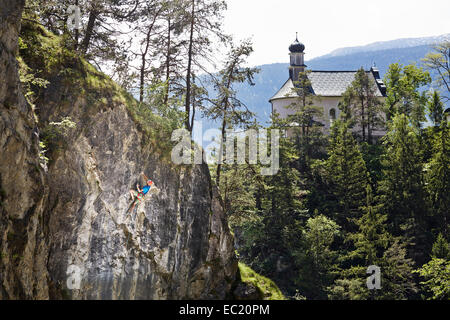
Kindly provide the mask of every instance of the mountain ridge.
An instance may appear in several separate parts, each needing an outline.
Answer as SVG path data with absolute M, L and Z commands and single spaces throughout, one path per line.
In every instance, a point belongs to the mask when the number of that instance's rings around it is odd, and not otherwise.
M 345 47 L 336 49 L 327 54 L 317 57 L 311 60 L 327 57 L 330 57 L 346 55 L 359 52 L 376 51 L 382 50 L 404 48 L 420 46 L 425 45 L 431 45 L 450 39 L 450 33 L 446 33 L 440 35 L 425 37 L 405 38 L 393 39 L 395 40 L 379 41 L 373 42 L 366 45 Z

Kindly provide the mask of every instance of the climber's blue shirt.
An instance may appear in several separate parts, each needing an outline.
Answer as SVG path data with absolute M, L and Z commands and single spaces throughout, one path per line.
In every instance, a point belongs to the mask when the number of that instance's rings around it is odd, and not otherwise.
M 151 186 L 147 186 L 149 185 L 145 186 L 144 186 L 142 190 L 145 196 L 147 193 L 148 193 L 151 188 Z

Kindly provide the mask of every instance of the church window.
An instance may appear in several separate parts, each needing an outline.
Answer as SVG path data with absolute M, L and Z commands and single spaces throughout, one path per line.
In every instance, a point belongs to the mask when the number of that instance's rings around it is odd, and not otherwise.
M 330 120 L 336 120 L 336 111 L 333 107 L 332 110 L 331 108 L 329 114 L 330 116 Z
M 330 108 L 329 114 L 330 122 L 330 126 L 332 126 L 334 121 L 336 120 L 336 111 L 333 107 L 331 110 Z

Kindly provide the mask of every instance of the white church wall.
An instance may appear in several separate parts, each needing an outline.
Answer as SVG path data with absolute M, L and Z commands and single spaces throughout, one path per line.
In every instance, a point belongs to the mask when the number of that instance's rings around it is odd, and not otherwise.
M 324 128 L 325 133 L 329 133 L 333 119 L 330 116 L 330 112 L 333 108 L 337 119 L 339 119 L 341 112 L 338 107 L 340 100 L 341 102 L 342 97 L 316 97 L 314 100 L 314 104 L 319 107 L 323 108 L 323 119 L 315 119 L 315 120 L 324 124 Z M 273 111 L 279 113 L 281 118 L 285 118 L 289 115 L 296 113 L 290 108 L 286 108 L 296 102 L 296 99 L 292 98 L 286 98 L 284 99 L 279 99 L 272 101 L 272 105 Z M 372 133 L 374 137 L 376 136 L 380 137 L 386 134 L 386 130 L 374 130 Z M 361 131 L 361 128 L 359 126 L 355 126 L 352 130 L 356 132 Z M 379 98 L 382 103 L 384 102 L 384 98 Z M 385 117 L 384 112 L 382 115 L 384 119 Z

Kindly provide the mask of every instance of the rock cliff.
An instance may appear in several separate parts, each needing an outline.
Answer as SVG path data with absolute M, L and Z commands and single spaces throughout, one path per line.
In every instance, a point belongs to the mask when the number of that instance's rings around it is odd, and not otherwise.
M 40 28 L 23 26 L 23 39 L 28 45 L 20 50 L 22 63 L 32 70 L 43 70 L 39 75 L 49 83 L 38 90 L 34 109 L 26 102 L 20 84 L 16 58 L 21 6 L 22 2 L 0 0 L 1 13 L 0 28 L 0 181 L 1 185 L 0 224 L 0 299 L 223 299 L 227 297 L 236 278 L 237 266 L 232 237 L 215 188 L 212 184 L 207 165 L 175 167 L 168 159 L 166 143 L 159 134 L 158 121 L 140 118 L 137 103 L 112 81 L 75 56 L 61 56 L 51 67 L 40 54 L 58 46 L 58 39 Z M 140 172 L 145 172 L 156 184 L 160 192 L 151 196 L 131 214 L 126 214 L 130 204 L 129 191 L 139 182 Z M 69 118 L 76 126 L 57 139 L 49 134 L 52 123 Z M 53 140 L 48 167 L 39 162 L 39 140 L 47 134 L 47 144 Z M 81 279 L 79 286 L 67 286 L 67 279 Z
M 0 0 L 0 159 L 0 299 L 13 298 L 48 298 L 48 287 L 47 283 L 48 275 L 46 266 L 48 253 L 42 220 L 46 197 L 46 191 L 45 178 L 39 165 L 37 125 L 32 108 L 27 103 L 21 91 L 16 58 L 18 33 L 20 28 L 20 19 L 24 1 L 10 1 Z

